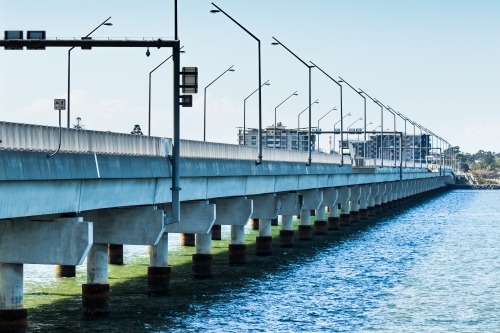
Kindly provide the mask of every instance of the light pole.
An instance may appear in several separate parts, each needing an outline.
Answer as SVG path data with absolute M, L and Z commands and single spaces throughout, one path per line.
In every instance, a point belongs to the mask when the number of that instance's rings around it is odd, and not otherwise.
M 234 65 L 233 65 L 226 70 L 214 80 L 209 84 L 205 87 L 204 92 L 204 124 L 203 141 L 206 142 L 206 92 L 207 88 L 211 85 L 226 73 L 229 72 L 234 72 L 235 70 L 233 69 Z
M 339 75 L 340 80 L 337 82 L 343 82 L 345 83 L 360 96 L 363 98 L 364 102 L 364 114 L 363 116 L 365 120 L 364 123 L 364 127 L 365 131 L 364 136 L 364 154 L 366 154 L 366 140 L 367 142 L 366 129 L 367 126 L 366 121 L 366 98 L 361 92 L 357 90 L 342 78 Z M 359 134 L 358 136 L 358 141 L 359 139 Z M 364 158 L 367 156 L 363 156 Z
M 261 80 L 261 61 L 260 40 L 256 36 L 251 33 L 239 23 L 220 8 L 212 2 L 212 5 L 218 9 L 216 10 L 211 10 L 210 13 L 216 13 L 220 12 L 227 16 L 231 20 L 246 32 L 258 42 L 258 76 L 259 108 L 259 119 L 258 140 L 258 157 L 256 163 L 258 165 L 262 163 L 262 106 L 261 85 L 262 87 Z
M 388 107 L 388 108 L 396 113 L 400 118 L 404 120 L 404 125 L 405 123 L 404 129 L 405 133 L 404 137 L 405 149 L 405 168 L 406 166 L 406 162 L 407 160 L 406 155 L 407 155 L 406 142 L 407 134 L 406 121 L 409 119 L 403 115 L 399 112 L 393 109 L 389 106 Z M 401 142 L 401 146 L 402 148 L 402 144 Z
M 351 112 L 350 112 L 344 116 L 338 121 L 335 123 L 333 127 L 334 127 L 334 152 L 335 150 L 335 136 L 336 134 L 335 127 L 339 122 L 343 122 L 343 119 L 349 116 L 351 116 Z M 343 140 L 340 141 L 342 141 L 342 145 L 341 145 L 343 148 Z
M 393 140 L 394 142 L 393 141 L 394 161 L 394 167 L 397 167 L 396 162 L 396 146 L 397 148 L 396 139 L 396 114 L 387 107 L 381 103 L 382 102 L 376 101 L 379 103 L 388 111 L 392 114 L 393 114 L 394 120 L 394 127 L 393 131 L 394 131 Z
M 380 140 L 383 140 L 383 136 L 384 132 L 383 127 L 383 106 L 376 102 L 376 100 L 374 99 L 365 92 L 360 88 L 359 87 L 359 91 L 367 96 L 376 104 L 380 106 L 381 110 L 381 137 L 382 139 Z M 381 158 L 381 165 L 383 168 L 383 158 Z M 383 157 L 382 155 L 381 157 Z
M 347 127 L 347 142 L 349 142 L 349 136 L 350 130 L 349 130 L 354 124 L 360 120 L 364 119 L 362 118 L 364 117 L 359 117 L 361 118 L 356 119 L 352 124 Z
M 246 143 L 246 104 L 246 100 L 251 97 L 254 93 L 258 91 L 260 92 L 260 87 L 265 86 L 263 85 L 268 86 L 270 85 L 269 80 L 268 80 L 262 84 L 259 88 L 254 91 L 244 99 L 244 117 L 243 136 L 243 145 L 247 144 Z
M 319 104 L 319 100 L 318 99 L 312 103 L 302 111 L 298 114 L 298 120 L 297 135 L 298 133 L 298 132 L 300 128 L 300 115 L 307 110 L 311 108 L 309 107 L 313 104 Z
M 148 111 L 149 109 L 148 116 L 148 136 L 152 135 L 151 134 L 151 76 L 153 72 L 161 66 L 173 56 L 171 55 L 162 62 L 149 73 L 149 102 Z M 184 53 L 185 51 L 180 51 L 180 53 Z M 182 50 L 183 46 L 179 49 Z
M 275 107 L 274 122 L 274 149 L 276 149 L 276 120 L 277 108 L 280 106 L 290 98 L 293 96 L 297 96 L 298 95 L 298 91 L 296 91 L 289 96 L 277 106 Z M 281 148 L 281 134 L 280 136 L 280 150 Z
M 314 66 L 310 66 L 279 41 L 276 38 L 272 37 L 276 42 L 273 42 L 272 45 L 281 45 L 308 68 L 309 78 L 309 118 L 308 139 L 308 161 L 305 166 L 307 166 L 311 165 L 311 144 L 312 140 L 311 135 L 311 107 L 313 103 L 311 103 L 311 68 L 315 67 Z
M 342 92 L 342 85 L 334 79 L 324 71 L 311 61 L 312 64 L 326 76 L 332 80 L 340 89 L 340 111 L 341 121 L 340 119 L 341 127 L 340 133 L 341 135 L 341 150 L 343 147 L 343 120 L 344 118 L 343 113 Z M 344 158 L 343 151 L 341 151 L 341 161 L 340 166 L 343 166 Z M 335 133 L 334 135 L 334 142 L 335 140 Z
M 70 56 L 71 52 L 74 48 L 74 46 L 68 50 L 68 79 L 67 106 L 67 128 L 70 128 Z M 99 25 L 97 27 L 84 37 L 85 39 L 87 38 L 94 32 L 99 28 L 104 25 L 106 26 L 110 26 L 113 24 L 111 23 L 106 22 L 111 19 L 111 16 Z
M 318 138 L 317 143 L 318 141 L 317 149 L 318 153 L 320 152 L 319 149 L 319 136 L 321 132 L 320 130 L 319 123 L 320 125 L 320 120 L 321 120 L 326 116 L 332 111 L 337 110 L 337 108 L 335 107 L 330 110 L 324 115 L 320 118 L 318 119 L 318 123 L 317 130 L 316 130 Z

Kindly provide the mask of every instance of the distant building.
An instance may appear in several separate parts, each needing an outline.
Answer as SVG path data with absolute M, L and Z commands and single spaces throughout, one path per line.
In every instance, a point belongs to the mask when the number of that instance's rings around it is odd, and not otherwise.
M 401 137 L 397 133 L 395 138 L 391 132 L 384 132 L 383 139 L 381 134 L 369 134 L 369 138 L 366 142 L 366 158 L 393 159 L 396 154 L 396 160 L 400 160 L 400 145 Z M 430 144 L 430 136 L 426 134 L 424 135 L 409 135 L 403 136 L 403 145 L 402 150 L 403 156 L 403 160 L 410 161 L 414 160 L 418 162 L 425 162 L 425 157 L 431 155 Z M 354 155 L 361 157 L 365 156 L 365 140 L 355 140 L 344 138 L 344 148 L 348 148 L 348 142 L 350 142 L 354 149 Z M 339 140 L 339 147 L 341 145 Z
M 309 134 L 307 129 L 288 129 L 279 122 L 276 127 L 276 137 L 274 131 L 274 125 L 269 126 L 262 130 L 262 137 L 263 147 L 287 150 L 291 150 L 308 151 Z M 257 147 L 258 143 L 258 129 L 254 128 L 247 128 L 244 130 L 240 126 L 238 129 L 238 144 L 243 145 Z M 311 151 L 316 151 L 316 134 L 311 134 Z

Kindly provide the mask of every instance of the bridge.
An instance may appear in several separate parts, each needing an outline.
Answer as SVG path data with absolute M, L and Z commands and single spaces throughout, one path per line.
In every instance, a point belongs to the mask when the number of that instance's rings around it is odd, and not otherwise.
M 293 247 L 295 241 L 308 240 L 316 234 L 324 234 L 434 193 L 454 181 L 454 171 L 451 165 L 419 163 L 395 163 L 390 161 L 366 160 L 358 167 L 348 155 L 341 164 L 341 155 L 317 153 L 312 154 L 312 163 L 307 166 L 308 152 L 269 149 L 263 148 L 261 165 L 254 162 L 259 150 L 254 147 L 184 140 L 180 140 L 180 195 L 177 204 L 173 195 L 172 140 L 165 138 L 62 128 L 60 152 L 52 157 L 47 157 L 59 144 L 59 128 L 36 125 L 0 122 L 0 325 L 8 327 L 27 324 L 27 310 L 23 308 L 23 264 L 55 265 L 58 276 L 75 276 L 75 267 L 87 259 L 87 283 L 82 286 L 82 307 L 85 315 L 100 315 L 109 313 L 111 296 L 108 282 L 108 264 L 122 260 L 123 244 L 150 245 L 150 265 L 148 269 L 148 284 L 144 290 L 150 294 L 169 294 L 171 269 L 168 265 L 168 233 L 180 233 L 183 244 L 197 247 L 193 259 L 193 277 L 206 278 L 212 275 L 211 241 L 220 237 L 220 225 L 231 225 L 228 265 L 243 265 L 246 261 L 246 246 L 244 242 L 244 226 L 250 221 L 258 225 L 259 235 L 256 239 L 256 255 L 272 255 L 271 228 L 273 221 L 281 216 L 280 247 Z M 293 216 L 300 216 L 299 230 L 293 230 Z M 172 218 L 176 204 L 180 206 L 179 219 Z M 316 217 L 311 226 L 311 211 Z

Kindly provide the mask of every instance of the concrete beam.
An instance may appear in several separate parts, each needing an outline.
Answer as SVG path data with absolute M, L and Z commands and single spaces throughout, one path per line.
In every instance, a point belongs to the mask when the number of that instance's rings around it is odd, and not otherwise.
M 132 209 L 120 208 L 99 210 L 82 212 L 83 219 L 94 222 L 94 243 L 99 244 L 118 244 L 141 245 L 156 245 L 165 231 L 165 221 L 166 215 L 163 210 L 155 210 L 150 207 Z
M 270 195 L 255 196 L 247 197 L 253 200 L 254 209 L 251 217 L 261 219 L 273 219 L 277 217 L 280 211 L 281 207 L 281 197 L 274 194 L 268 194 Z
M 238 225 L 242 226 L 246 224 L 251 216 L 253 212 L 253 202 L 251 199 L 241 198 L 231 198 L 227 199 L 214 199 L 209 202 L 216 205 L 216 218 L 215 223 L 219 225 Z
M 46 264 L 52 265 L 56 264 L 63 265 L 81 265 L 90 249 L 93 242 L 93 227 L 92 223 L 75 221 L 71 222 L 65 221 L 55 221 L 51 222 L 41 221 L 22 221 L 2 220 L 0 223 L 0 263 L 9 263 Z M 83 221 L 82 217 L 78 220 Z
M 180 209 L 180 222 L 173 224 L 167 225 L 165 232 L 172 233 L 186 233 L 205 234 L 209 233 L 216 219 L 216 205 L 208 203 L 207 201 L 202 201 L 200 202 L 181 202 Z M 171 204 L 170 203 L 159 205 L 159 208 L 163 208 L 168 216 L 171 214 Z
M 299 194 L 303 196 L 303 202 L 302 209 L 305 210 L 305 209 L 310 210 L 315 210 L 319 208 L 323 201 L 323 192 L 318 190 L 310 190 L 306 191 L 300 191 Z
M 346 203 L 349 201 L 351 190 L 349 187 L 341 187 L 337 189 L 338 191 L 338 197 L 337 202 L 340 203 Z
M 322 190 L 323 194 L 323 200 L 322 205 L 330 206 L 334 206 L 337 202 L 338 198 L 338 190 L 335 188 L 328 188 Z
M 303 197 L 301 196 L 297 193 L 288 193 L 286 194 L 280 194 L 281 200 L 281 207 L 279 213 L 281 215 L 298 215 L 303 205 Z

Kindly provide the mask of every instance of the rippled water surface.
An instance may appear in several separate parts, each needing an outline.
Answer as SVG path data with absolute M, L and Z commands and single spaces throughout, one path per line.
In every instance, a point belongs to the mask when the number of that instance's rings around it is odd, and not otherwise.
M 370 222 L 362 222 L 329 236 L 317 236 L 313 242 L 297 242 L 295 249 L 280 249 L 275 241 L 273 256 L 264 258 L 251 255 L 254 251 L 250 245 L 246 267 L 228 267 L 226 253 L 215 257 L 213 280 L 192 280 L 188 266 L 173 268 L 172 295 L 166 298 L 145 296 L 145 274 L 149 258 L 144 247 L 126 247 L 125 267 L 110 267 L 110 281 L 112 285 L 112 314 L 110 318 L 86 321 L 81 314 L 80 284 L 85 282 L 85 267 L 79 267 L 77 279 L 54 279 L 53 267 L 27 266 L 25 272 L 25 304 L 29 312 L 30 331 L 133 332 L 300 332 L 500 332 L 500 253 L 498 243 L 500 239 L 500 191 L 452 191 L 403 210 L 399 210 Z M 190 256 L 179 251 L 178 256 Z

